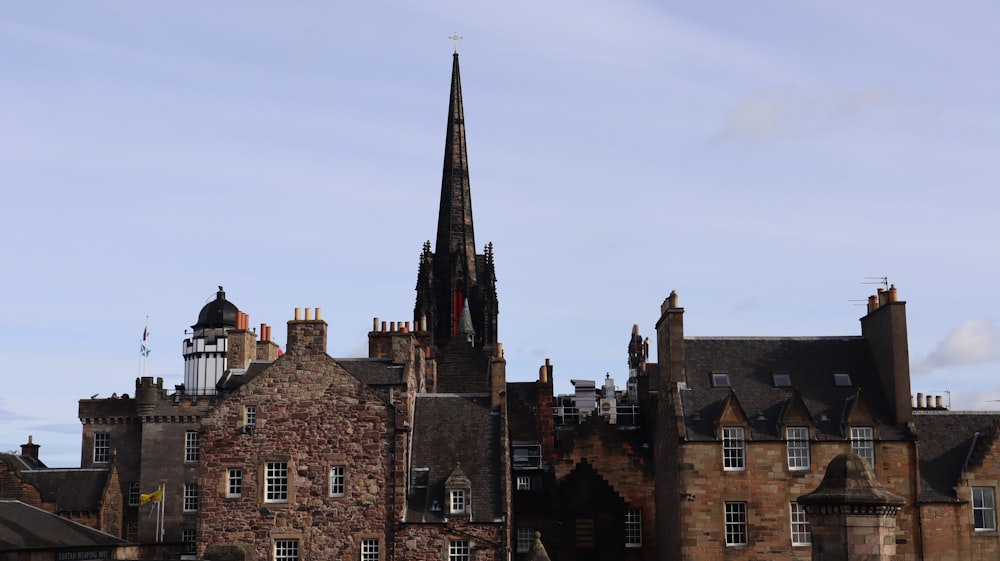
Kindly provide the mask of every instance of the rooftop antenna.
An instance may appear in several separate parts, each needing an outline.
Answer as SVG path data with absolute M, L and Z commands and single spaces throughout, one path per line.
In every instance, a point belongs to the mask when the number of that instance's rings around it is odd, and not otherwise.
M 867 280 L 861 284 L 872 285 L 877 284 L 881 285 L 885 290 L 889 290 L 889 284 L 887 276 L 876 277 L 869 276 L 864 278 Z

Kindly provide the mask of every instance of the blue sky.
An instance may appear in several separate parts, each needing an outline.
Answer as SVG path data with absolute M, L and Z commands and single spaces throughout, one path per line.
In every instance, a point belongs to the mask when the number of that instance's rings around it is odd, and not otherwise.
M 224 2 L 12 4 L 0 16 L 4 77 L 0 82 L 0 180 L 4 194 L 0 350 L 8 381 L 0 403 L 0 449 L 15 449 L 32 434 L 49 466 L 80 465 L 79 398 L 134 392 L 139 340 L 148 315 L 153 349 L 146 370 L 170 387 L 182 381 L 181 340 L 219 284 L 254 324 L 269 323 L 281 344 L 294 307 L 321 307 L 330 326 L 330 355 L 364 356 L 372 318 L 410 320 L 420 246 L 434 237 L 454 32 L 459 34 L 477 245 L 495 244 L 501 329 L 510 380 L 533 380 L 546 357 L 553 359 L 558 391 L 570 391 L 568 379 L 626 378 L 626 346 L 633 323 L 652 339 L 660 303 L 674 289 L 681 295 L 687 335 L 857 335 L 870 277 L 888 277 L 908 305 L 913 392 L 949 393 L 953 409 L 996 409 L 1000 398 L 1000 312 L 992 290 L 1000 280 L 997 221 L 1000 150 L 1000 74 L 997 61 L 999 6 L 989 2 L 682 2 L 515 1 L 502 3 L 436 2 L 300 3 Z

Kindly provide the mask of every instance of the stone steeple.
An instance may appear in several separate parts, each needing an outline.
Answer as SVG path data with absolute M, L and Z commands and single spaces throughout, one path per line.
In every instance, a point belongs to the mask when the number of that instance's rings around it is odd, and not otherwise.
M 436 347 L 445 346 L 454 335 L 463 335 L 463 340 L 469 340 L 461 323 L 463 310 L 468 306 L 476 347 L 493 346 L 497 341 L 497 318 L 498 310 L 493 262 L 492 246 L 488 245 L 483 254 L 476 254 L 465 127 L 458 54 L 454 53 L 436 242 L 432 254 L 429 241 L 423 248 L 418 276 L 414 321 L 418 325 L 426 325 Z

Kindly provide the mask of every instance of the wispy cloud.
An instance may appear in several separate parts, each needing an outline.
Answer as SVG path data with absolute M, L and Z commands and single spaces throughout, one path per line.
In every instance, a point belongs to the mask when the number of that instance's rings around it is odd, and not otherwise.
M 718 140 L 750 143 L 813 134 L 843 123 L 857 119 L 868 113 L 916 105 L 913 101 L 896 90 L 893 86 L 881 84 L 854 91 L 839 91 L 833 88 L 819 85 L 807 86 L 789 85 L 777 86 L 756 91 L 743 100 L 724 120 L 717 135 Z
M 926 373 L 935 369 L 1000 361 L 1000 334 L 995 330 L 990 319 L 970 319 L 965 321 L 947 335 L 932 352 L 912 363 L 913 371 L 918 374 Z

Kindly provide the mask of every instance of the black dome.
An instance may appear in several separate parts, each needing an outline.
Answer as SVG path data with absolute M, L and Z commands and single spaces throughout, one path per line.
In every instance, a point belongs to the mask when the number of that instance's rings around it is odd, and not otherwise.
M 226 299 L 222 286 L 219 286 L 216 299 L 210 302 L 203 307 L 199 314 L 198 321 L 192 328 L 196 329 L 227 327 L 235 327 L 237 318 L 238 308 Z

